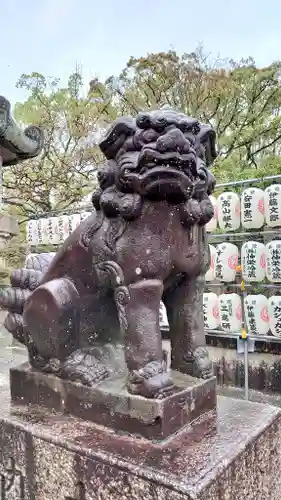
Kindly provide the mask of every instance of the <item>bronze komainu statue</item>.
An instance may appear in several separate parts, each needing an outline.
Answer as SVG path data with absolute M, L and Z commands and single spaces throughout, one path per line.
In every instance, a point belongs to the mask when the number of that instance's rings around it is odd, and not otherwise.
M 172 369 L 203 378 L 211 376 L 211 368 L 205 343 L 202 303 L 204 276 L 209 264 L 209 253 L 204 225 L 213 217 L 213 208 L 208 196 L 214 188 L 215 180 L 208 168 L 216 156 L 214 129 L 168 107 L 159 110 L 140 114 L 135 119 L 123 117 L 115 121 L 99 145 L 107 160 L 105 167 L 99 172 L 99 190 L 93 194 L 94 211 L 66 240 L 55 256 L 36 256 L 29 260 L 27 268 L 14 271 L 11 277 L 11 288 L 1 293 L 0 305 L 7 310 L 6 327 L 15 337 L 27 346 L 31 365 L 37 369 L 90 386 L 112 375 L 112 366 L 118 361 L 114 349 L 109 363 L 108 347 L 123 344 L 127 371 L 127 387 L 130 392 L 149 397 L 164 397 L 174 389 L 164 359 L 159 321 L 159 306 L 162 298 L 167 310 L 172 350 Z

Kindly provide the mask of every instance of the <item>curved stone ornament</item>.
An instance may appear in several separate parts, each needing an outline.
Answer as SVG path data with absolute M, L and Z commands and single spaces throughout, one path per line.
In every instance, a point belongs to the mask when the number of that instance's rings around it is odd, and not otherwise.
M 10 165 L 16 164 L 24 160 L 38 156 L 42 150 L 44 143 L 44 132 L 38 127 L 34 125 L 30 125 L 24 131 L 19 127 L 11 115 L 11 106 L 9 101 L 4 97 L 0 95 L 0 148 L 2 159 L 2 163 L 4 167 Z

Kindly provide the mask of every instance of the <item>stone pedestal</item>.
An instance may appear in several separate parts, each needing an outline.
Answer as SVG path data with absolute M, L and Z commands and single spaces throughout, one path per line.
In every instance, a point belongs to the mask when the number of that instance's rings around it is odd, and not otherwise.
M 98 424 L 105 425 L 118 431 L 122 431 L 154 440 L 162 440 L 171 436 L 200 417 L 208 419 L 211 429 L 216 419 L 216 377 L 206 380 L 198 379 L 181 373 L 172 371 L 171 376 L 176 389 L 174 394 L 163 399 L 148 399 L 128 393 L 126 389 L 126 375 L 120 375 L 102 382 L 91 388 L 47 374 L 33 370 L 27 362 L 10 370 L 11 396 L 13 402 L 28 405 L 32 404 L 43 406 Z
M 191 429 L 184 431 L 171 441 L 158 444 L 146 439 L 133 437 L 75 417 L 31 405 L 10 406 L 9 393 L 3 390 L 0 397 L 0 451 L 1 499 L 42 500 L 192 500 L 281 500 L 281 411 L 274 407 L 219 397 L 218 408 L 217 431 L 209 433 L 206 420 L 196 422 Z

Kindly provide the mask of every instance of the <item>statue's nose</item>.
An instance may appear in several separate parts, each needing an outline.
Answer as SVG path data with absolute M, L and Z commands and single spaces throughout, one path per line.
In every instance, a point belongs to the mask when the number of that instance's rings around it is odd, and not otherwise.
M 190 143 L 185 137 L 181 130 L 174 128 L 165 133 L 165 134 L 160 136 L 157 140 L 156 145 L 156 149 L 161 153 L 171 152 L 188 153 L 190 149 Z

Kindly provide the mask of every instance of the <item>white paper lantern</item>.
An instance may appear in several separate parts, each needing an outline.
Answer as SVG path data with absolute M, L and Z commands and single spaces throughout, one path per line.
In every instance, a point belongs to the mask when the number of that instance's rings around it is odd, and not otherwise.
M 210 266 L 205 276 L 205 280 L 209 282 L 214 280 L 215 278 L 215 265 L 216 251 L 216 247 L 212 246 L 214 245 L 209 245 L 210 253 Z
M 240 202 L 240 198 L 238 194 L 234 192 L 225 192 L 218 196 L 217 203 L 218 222 L 220 228 L 229 231 L 233 231 L 237 230 L 240 226 L 240 215 L 241 209 Z
M 218 328 L 220 326 L 219 309 L 219 302 L 218 297 L 215 293 L 211 292 L 212 293 L 204 293 L 203 296 L 203 302 L 204 324 L 204 328 L 213 330 Z
M 236 274 L 236 269 L 238 262 L 238 247 L 231 243 L 225 242 L 220 244 L 216 246 L 215 265 L 215 279 L 225 282 L 230 282 L 235 280 Z
M 264 200 L 265 216 L 266 224 L 271 227 L 281 226 L 281 184 L 277 185 L 272 185 L 266 188 L 264 194 Z
M 266 259 L 266 250 L 265 245 L 259 242 L 252 241 L 248 241 L 243 244 L 241 250 L 241 258 L 242 276 L 244 280 L 251 282 L 263 281 L 265 277 Z
M 211 232 L 216 230 L 217 226 L 217 217 L 218 213 L 217 206 L 217 201 L 215 197 L 211 195 L 209 197 L 211 202 L 213 206 L 214 211 L 214 215 L 212 219 L 207 223 L 205 227 L 207 232 Z
M 65 241 L 65 239 L 67 239 L 70 233 L 69 228 L 69 218 L 67 215 L 63 215 L 58 218 L 58 225 L 60 241 L 61 242 Z
M 235 293 L 229 294 L 221 294 L 219 297 L 219 315 L 221 328 L 225 331 L 232 332 L 240 333 L 242 326 L 242 314 L 241 299 L 239 295 Z
M 241 218 L 242 226 L 248 229 L 261 228 L 264 224 L 264 191 L 259 188 L 248 188 L 243 191 L 241 198 Z
M 52 244 L 56 245 L 60 243 L 59 225 L 59 221 L 58 217 L 50 217 L 48 220 L 48 227 L 49 243 Z
M 281 283 L 281 240 L 273 240 L 266 245 L 266 276 L 269 281 L 274 282 Z
M 82 221 L 87 218 L 87 217 L 91 215 L 91 212 L 82 212 L 80 215 L 81 221 Z
M 274 296 L 269 298 L 268 301 L 268 306 L 269 324 L 272 335 L 276 336 L 277 337 L 281 337 L 281 297 L 280 295 L 278 296 Z
M 37 220 L 29 220 L 26 225 L 26 234 L 27 242 L 30 244 L 28 245 L 34 246 L 38 244 L 38 229 Z
M 69 216 L 69 228 L 70 234 L 74 231 L 81 222 L 81 218 L 80 214 L 74 214 Z
M 251 335 L 267 335 L 269 330 L 268 299 L 263 295 L 249 295 L 245 298 L 244 305 L 246 323 L 248 331 Z

